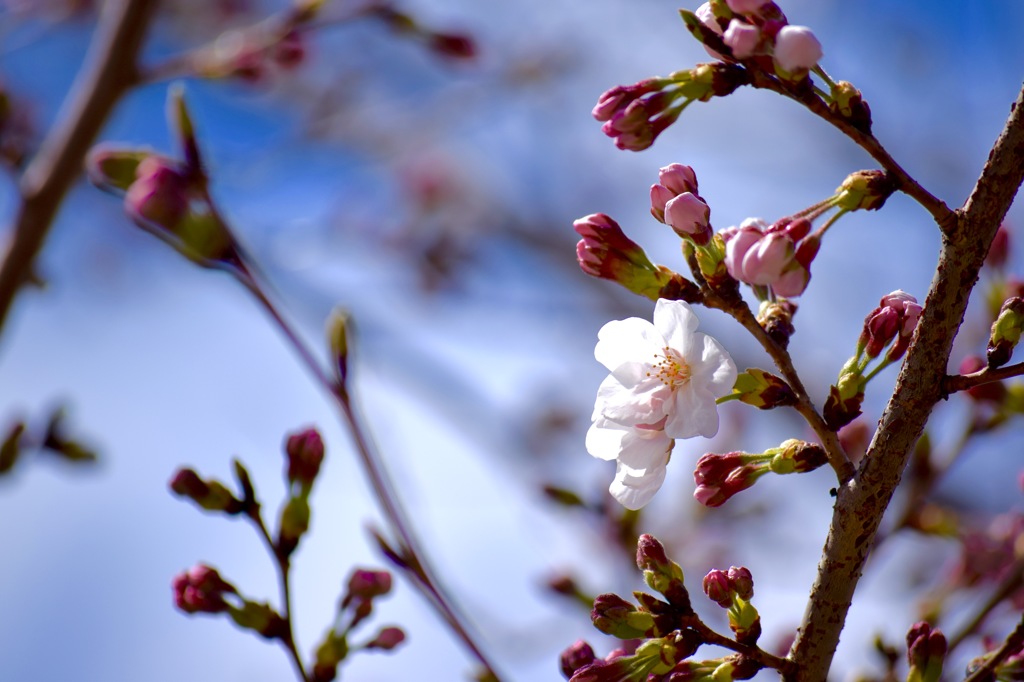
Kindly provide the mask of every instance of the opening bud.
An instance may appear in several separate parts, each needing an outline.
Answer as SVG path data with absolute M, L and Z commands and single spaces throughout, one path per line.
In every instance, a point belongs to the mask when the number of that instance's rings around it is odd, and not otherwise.
M 897 183 L 887 172 L 880 170 L 862 170 L 849 175 L 836 190 L 834 205 L 845 211 L 866 210 L 876 210 L 880 209 L 897 188 Z
M 772 472 L 778 474 L 804 473 L 813 471 L 827 463 L 827 454 L 821 445 L 790 438 L 778 448 L 778 453 L 771 460 L 769 466 Z
M 987 348 L 987 359 L 989 368 L 997 368 L 1009 362 L 1014 349 L 1019 342 L 1024 324 L 1024 298 L 1018 297 L 1013 297 L 1006 300 L 1001 307 L 999 315 L 992 326 Z
M 237 594 L 236 589 L 229 583 L 221 578 L 217 570 L 205 564 L 200 564 L 174 577 L 172 584 L 175 604 L 179 609 L 188 614 L 199 613 L 218 613 L 227 611 L 229 607 L 224 598 L 224 594 Z
M 668 558 L 663 545 L 651 535 L 645 533 L 639 537 L 636 558 L 637 566 L 643 571 L 646 584 L 652 589 L 664 595 L 673 606 L 688 613 L 691 607 L 689 597 L 684 584 L 683 572 L 680 566 Z
M 907 657 L 910 668 L 906 682 L 938 682 L 941 676 L 944 659 L 947 651 L 947 642 L 942 632 L 938 628 L 933 628 L 927 623 L 922 621 L 914 625 L 907 634 L 907 642 L 908 650 Z
M 738 375 L 732 392 L 742 402 L 765 410 L 777 407 L 796 405 L 797 397 L 789 385 L 781 378 L 766 371 L 754 368 L 749 368 L 744 372 Z
M 674 280 L 682 278 L 665 268 L 654 266 L 640 246 L 628 238 L 616 221 L 602 213 L 588 215 L 573 222 L 574 229 L 582 238 L 577 245 L 577 258 L 582 270 L 592 276 L 617 282 L 629 290 L 656 301 L 666 288 L 673 288 Z
M 235 497 L 223 484 L 215 480 L 203 480 L 192 468 L 182 468 L 176 472 L 169 483 L 170 490 L 179 496 L 190 499 L 203 509 L 210 511 L 218 511 L 233 515 L 241 513 L 244 509 L 244 503 Z
M 642 610 L 615 594 L 607 593 L 595 598 L 591 614 L 592 624 L 600 631 L 624 640 L 645 638 L 653 632 L 655 627 L 655 620 L 652 614 Z
M 846 119 L 849 123 L 862 132 L 870 134 L 872 122 L 869 104 L 863 98 L 861 93 L 853 84 L 846 81 L 837 81 L 831 92 L 832 99 L 828 106 L 832 111 Z
M 596 658 L 595 654 L 591 646 L 583 640 L 577 640 L 576 642 L 561 653 L 560 660 L 561 669 L 563 674 L 567 679 L 571 677 L 581 668 L 594 662 Z

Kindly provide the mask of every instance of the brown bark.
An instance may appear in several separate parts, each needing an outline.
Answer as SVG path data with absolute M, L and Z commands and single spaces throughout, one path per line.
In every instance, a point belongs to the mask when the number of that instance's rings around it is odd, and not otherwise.
M 964 316 L 969 297 L 990 244 L 1024 177 L 1024 88 L 1011 108 L 1011 113 L 967 202 L 956 212 L 953 224 L 943 225 L 943 241 L 936 272 L 928 294 L 918 329 L 874 438 L 854 479 L 839 489 L 832 522 L 802 625 L 789 657 L 798 663 L 795 674 L 786 675 L 784 679 L 801 682 L 825 682 L 855 589 L 882 518 L 898 484 L 912 449 L 923 431 L 934 405 L 943 397 L 943 386 L 952 343 Z
M 34 262 L 45 241 L 54 218 L 66 193 L 81 171 L 85 155 L 119 99 L 137 81 L 138 73 L 136 59 L 150 18 L 157 4 L 156 0 L 109 0 L 105 4 L 86 62 L 55 124 L 20 179 L 21 204 L 13 223 L 10 247 L 0 267 L 0 329 L 21 286 L 31 278 Z

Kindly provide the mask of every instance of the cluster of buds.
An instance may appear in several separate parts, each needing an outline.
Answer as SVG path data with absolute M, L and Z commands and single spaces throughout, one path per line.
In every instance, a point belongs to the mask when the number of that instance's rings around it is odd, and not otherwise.
M 820 247 L 820 233 L 810 234 L 811 222 L 806 218 L 783 218 L 770 226 L 761 219 L 749 218 L 736 227 L 728 227 L 720 233 L 725 242 L 725 265 L 732 278 L 756 287 L 769 287 L 775 295 L 791 298 L 803 293 L 810 279 L 810 266 Z
M 922 312 L 922 307 L 913 296 L 901 290 L 897 290 L 883 297 L 878 306 L 865 319 L 863 329 L 858 341 L 855 355 L 846 363 L 840 372 L 837 383 L 832 386 L 824 407 L 824 419 L 830 428 L 837 430 L 854 420 L 860 413 L 866 384 L 883 369 L 901 358 L 908 348 Z M 870 362 L 881 357 L 881 361 L 870 371 L 866 371 Z
M 1019 342 L 1024 328 L 1024 298 L 1018 297 L 1012 297 L 1003 302 L 998 316 L 991 328 L 991 332 L 987 347 L 987 367 L 994 369 L 1004 365 L 1010 360 L 1014 349 Z
M 750 602 L 753 596 L 753 578 L 748 568 L 732 566 L 726 571 L 716 569 L 709 572 L 702 581 L 703 589 L 708 598 L 727 610 L 730 626 L 738 642 L 754 645 L 761 634 L 761 625 L 758 612 Z
M 659 170 L 659 183 L 652 186 L 650 192 L 652 214 L 657 220 L 670 226 L 681 238 L 691 240 L 696 246 L 706 246 L 712 237 L 712 229 L 709 222 L 710 209 L 707 203 L 699 195 L 696 175 L 692 168 L 678 163 L 674 163 Z
M 250 630 L 268 639 L 282 639 L 287 636 L 288 628 L 286 620 L 267 604 L 254 602 L 243 597 L 233 585 L 221 577 L 217 570 L 204 564 L 199 564 L 175 577 L 172 582 L 175 606 L 189 615 L 200 613 L 215 614 L 226 613 L 240 628 Z
M 388 594 L 392 586 L 392 577 L 387 571 L 355 569 L 350 577 L 346 590 L 340 602 L 334 625 L 326 634 L 316 650 L 316 656 L 311 679 L 315 682 L 329 682 L 337 677 L 338 666 L 355 650 L 392 650 L 405 640 L 404 630 L 394 626 L 383 627 L 371 640 L 354 646 L 349 640 L 351 634 L 373 611 L 374 600 Z
M 646 584 L 665 599 L 642 592 L 635 592 L 636 605 L 614 594 L 599 595 L 594 601 L 591 619 L 598 630 L 626 641 L 639 640 L 635 648 L 624 647 L 599 660 L 595 657 L 592 649 L 584 642 L 577 642 L 562 654 L 562 670 L 574 682 L 609 682 L 613 680 L 667 680 L 703 642 L 703 637 L 692 627 L 696 622 L 680 566 L 668 558 L 664 548 L 652 535 L 641 535 L 638 541 L 637 566 L 643 573 Z
M 945 637 L 939 629 L 933 628 L 927 623 L 922 621 L 916 624 L 907 632 L 907 656 L 909 667 L 907 682 L 938 682 L 941 678 L 944 659 L 947 652 L 947 642 Z
M 22 420 L 13 421 L 4 433 L 0 433 L 0 476 L 9 473 L 23 456 L 30 451 L 54 456 L 63 461 L 75 464 L 94 462 L 99 458 L 94 451 L 66 434 L 65 411 L 63 407 L 57 407 L 50 414 L 45 424 L 42 428 L 28 424 Z
M 240 271 L 245 270 L 236 241 L 210 202 L 206 177 L 199 154 L 194 128 L 180 89 L 172 89 L 168 108 L 171 127 L 179 139 L 183 161 L 178 161 L 145 150 L 117 148 L 102 144 L 91 150 L 86 161 L 86 169 L 91 180 L 102 189 L 123 195 L 126 214 L 141 228 L 170 245 L 187 258 L 204 267 Z
M 770 473 L 781 474 L 804 473 L 812 471 L 827 463 L 827 455 L 820 445 L 795 439 L 789 439 L 776 448 L 771 448 L 762 453 L 733 452 L 722 454 L 709 453 L 702 456 L 698 461 L 694 473 L 695 487 L 694 496 L 697 501 L 708 507 L 719 507 L 736 494 L 751 487 L 764 475 Z
M 582 270 L 592 276 L 617 282 L 629 290 L 655 301 L 661 298 L 694 302 L 700 294 L 694 283 L 665 267 L 653 264 L 641 247 L 627 237 L 615 220 L 601 213 L 586 216 L 574 221 L 574 229 L 582 237 L 577 246 L 577 258 Z
M 678 119 L 683 110 L 694 101 L 707 101 L 716 96 L 727 96 L 749 81 L 743 69 L 733 65 L 712 63 L 698 65 L 692 69 L 675 72 L 666 77 L 649 78 L 630 85 L 617 86 L 602 94 L 592 112 L 595 119 L 603 123 L 602 131 L 614 140 L 617 147 L 624 150 L 639 151 L 649 148 L 660 134 Z
M 816 68 L 823 55 L 821 44 L 811 30 L 804 26 L 791 25 L 779 7 L 769 0 L 713 0 L 703 4 L 694 12 L 680 11 L 688 29 L 705 47 L 711 56 L 728 62 L 737 61 L 774 73 L 787 80 L 798 81 L 805 79 L 810 71 Z

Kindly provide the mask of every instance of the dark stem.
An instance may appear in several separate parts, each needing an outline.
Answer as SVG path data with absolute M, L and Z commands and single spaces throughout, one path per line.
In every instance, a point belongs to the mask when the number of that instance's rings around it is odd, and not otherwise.
M 4 323 L 19 289 L 32 278 L 35 259 L 42 248 L 56 214 L 70 186 L 80 173 L 85 154 L 119 100 L 137 81 L 137 55 L 157 2 L 153 0 L 110 0 L 104 4 L 97 28 L 86 59 L 87 65 L 79 74 L 55 124 L 20 178 L 19 189 L 21 200 L 12 228 L 12 242 L 0 268 L 0 329 Z
M 792 661 L 772 655 L 756 646 L 744 644 L 716 632 L 701 621 L 695 618 L 693 623 L 688 626 L 698 632 L 705 643 L 722 647 L 740 654 L 755 661 L 765 667 L 775 669 L 781 672 L 791 672 L 796 667 Z
M 935 404 L 943 398 L 948 363 L 954 337 L 963 320 L 968 301 L 993 238 L 1024 178 L 1024 94 L 1022 90 L 977 182 L 964 207 L 953 214 L 955 219 L 945 226 L 939 260 L 922 315 L 890 399 L 874 437 L 853 481 L 839 488 L 830 528 L 805 616 L 789 657 L 799 664 L 796 674 L 784 676 L 788 682 L 825 682 L 860 577 L 880 523 L 896 489 L 914 445 L 922 433 Z
M 720 309 L 732 316 L 758 340 L 795 393 L 798 401 L 794 408 L 801 414 L 817 435 L 840 482 L 845 483 L 853 477 L 854 467 L 846 455 L 836 433 L 825 424 L 824 420 L 811 401 L 788 352 L 774 341 L 760 325 L 750 309 L 742 300 L 730 301 L 707 288 L 704 292 L 704 302 L 708 307 Z

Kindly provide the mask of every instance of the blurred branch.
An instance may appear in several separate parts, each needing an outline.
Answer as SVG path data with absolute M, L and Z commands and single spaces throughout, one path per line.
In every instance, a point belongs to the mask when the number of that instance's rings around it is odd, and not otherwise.
M 965 678 L 965 682 L 985 682 L 995 679 L 995 669 L 1010 656 L 1018 652 L 1024 644 L 1024 617 L 1017 626 L 1007 637 L 1003 644 L 985 660 L 985 663 Z
M 1024 88 L 1011 108 L 1011 113 L 968 200 L 944 228 L 944 238 L 936 271 L 915 336 L 876 434 L 854 480 L 839 489 L 833 517 L 804 620 L 789 656 L 799 664 L 798 673 L 786 676 L 787 681 L 820 682 L 826 680 L 855 589 L 883 515 L 898 484 L 913 447 L 923 431 L 934 405 L 944 397 L 945 371 L 955 335 L 962 322 L 971 291 L 997 229 L 1024 179 Z
M 986 601 L 981 606 L 964 626 L 954 635 L 949 638 L 948 647 L 951 652 L 967 637 L 975 633 L 990 613 L 1002 602 L 1020 589 L 1024 581 L 1024 558 L 1018 558 L 1014 563 L 1009 572 Z
M 52 223 L 66 193 L 80 172 L 85 154 L 122 95 L 136 83 L 138 76 L 136 60 L 148 24 L 157 3 L 153 0 L 109 0 L 104 5 L 85 66 L 76 79 L 73 89 L 56 122 L 20 179 L 19 187 L 21 202 L 14 221 L 12 242 L 0 268 L 0 329 L 21 286 L 33 278 L 33 264 L 46 239 Z

